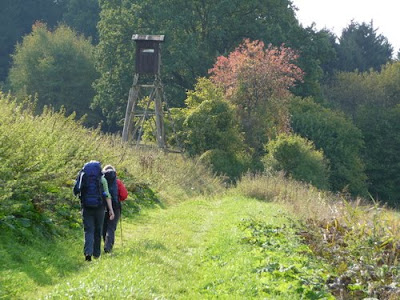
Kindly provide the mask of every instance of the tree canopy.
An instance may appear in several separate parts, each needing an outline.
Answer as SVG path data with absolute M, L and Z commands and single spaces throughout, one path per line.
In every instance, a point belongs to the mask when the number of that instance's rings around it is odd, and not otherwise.
M 353 71 L 357 69 L 359 72 L 367 71 L 371 68 L 375 70 L 380 70 L 381 66 L 390 61 L 393 53 L 393 48 L 388 41 L 387 38 L 382 35 L 377 33 L 377 29 L 373 28 L 373 22 L 368 24 L 364 22 L 360 24 L 352 21 L 348 27 L 344 29 L 340 38 L 339 39 L 339 45 L 337 50 L 338 54 L 338 60 L 337 69 L 341 71 Z
M 78 117 L 88 113 L 87 125 L 97 125 L 100 121 L 99 115 L 93 111 L 89 109 L 94 93 L 91 84 L 98 75 L 94 65 L 94 47 L 83 37 L 78 35 L 68 27 L 61 25 L 52 32 L 48 30 L 46 25 L 42 23 L 35 23 L 32 33 L 24 37 L 23 42 L 17 46 L 9 76 L 10 84 L 13 92 L 22 97 L 37 94 L 38 98 L 38 109 L 42 109 L 45 105 L 53 107 L 57 110 L 64 106 L 67 113 L 77 112 Z
M 261 40 L 279 46 L 289 39 L 289 34 L 296 28 L 301 28 L 296 19 L 291 1 L 260 0 L 242 1 L 212 0 L 200 1 L 167 0 L 147 0 L 143 1 L 127 0 L 115 1 L 100 1 L 101 9 L 101 18 L 98 26 L 100 37 L 98 63 L 98 69 L 102 75 L 95 85 L 97 94 L 95 99 L 96 105 L 101 106 L 110 124 L 117 124 L 123 117 L 129 90 L 132 81 L 134 57 L 134 45 L 130 38 L 134 33 L 141 34 L 166 34 L 166 40 L 162 47 L 162 77 L 164 82 L 169 103 L 173 106 L 183 106 L 185 97 L 185 91 L 192 89 L 198 77 L 207 76 L 208 72 L 218 55 L 226 55 L 240 44 L 244 37 Z
M 64 23 L 72 28 L 79 33 L 91 38 L 95 42 L 98 36 L 96 27 L 99 17 L 99 7 L 98 0 L 57 0 L 53 1 L 47 0 L 1 0 L 0 6 L 0 82 L 5 80 L 11 65 L 11 55 L 14 51 L 17 43 L 22 41 L 23 36 L 30 33 L 33 24 L 39 21 L 46 24 L 51 30 L 60 23 Z
M 10 55 L 14 50 L 16 43 L 21 41 L 23 36 L 29 33 L 34 23 L 38 20 L 45 22 L 51 27 L 55 25 L 61 18 L 62 12 L 61 7 L 62 9 L 61 1 L 37 0 L 2 0 L 0 3 L 0 59 L 0 81 L 5 80 L 10 66 L 11 59 Z

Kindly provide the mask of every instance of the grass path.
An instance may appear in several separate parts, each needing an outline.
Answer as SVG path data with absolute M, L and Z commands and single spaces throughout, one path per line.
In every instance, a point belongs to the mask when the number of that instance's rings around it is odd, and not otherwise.
M 203 199 L 189 201 L 167 209 L 158 209 L 148 210 L 133 220 L 123 220 L 123 245 L 121 245 L 119 228 L 114 253 L 107 256 L 103 255 L 99 260 L 83 264 L 79 270 L 62 279 L 58 285 L 44 287 L 36 291 L 34 295 L 49 299 L 217 299 L 264 299 L 259 273 L 254 272 L 255 267 L 260 261 L 260 256 L 254 255 L 252 245 L 241 242 L 244 234 L 239 225 L 244 218 L 262 219 L 268 223 L 277 225 L 283 222 L 279 206 L 239 197 L 226 197 L 221 199 Z M 292 299 L 300 299 L 294 291 Z

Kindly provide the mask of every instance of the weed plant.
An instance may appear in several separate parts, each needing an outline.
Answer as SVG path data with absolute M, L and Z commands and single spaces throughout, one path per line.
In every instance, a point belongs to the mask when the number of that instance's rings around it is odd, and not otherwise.
M 265 220 L 255 219 L 245 219 L 241 224 L 242 229 L 245 231 L 246 235 L 243 239 L 246 243 L 253 245 L 253 255 L 260 257 L 256 270 L 263 284 L 263 292 L 269 295 L 289 296 L 294 290 L 300 299 L 334 299 L 325 284 L 328 274 L 327 267 L 321 262 L 311 255 L 309 247 L 301 243 L 300 239 L 296 232 L 297 227 L 295 222 L 288 220 L 285 225 L 279 226 L 265 222 Z
M 309 185 L 287 179 L 283 176 L 270 176 L 260 174 L 258 175 L 246 175 L 232 192 L 237 193 L 264 201 L 278 202 L 284 204 L 302 224 L 302 229 L 297 232 L 316 255 L 327 261 L 331 266 L 332 273 L 326 284 L 338 299 L 363 299 L 367 297 L 374 297 L 380 299 L 399 299 L 400 295 L 400 219 L 397 212 L 391 210 L 375 202 L 361 199 L 352 199 L 344 194 L 335 194 L 328 192 L 323 192 Z

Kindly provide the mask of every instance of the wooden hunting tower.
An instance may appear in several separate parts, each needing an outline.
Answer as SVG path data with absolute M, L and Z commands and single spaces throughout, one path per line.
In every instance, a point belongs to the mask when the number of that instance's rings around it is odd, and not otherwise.
M 136 59 L 135 70 L 137 74 L 153 74 L 155 75 L 160 74 L 160 66 L 161 62 L 160 43 L 164 41 L 164 35 L 143 35 L 133 34 L 132 38 L 136 43 Z
M 155 119 L 156 127 L 155 133 L 157 142 L 160 148 L 165 148 L 165 140 L 163 116 L 163 109 L 162 102 L 165 97 L 160 77 L 161 58 L 160 43 L 164 41 L 164 35 L 144 35 L 135 34 L 131 37 L 136 43 L 135 72 L 132 86 L 129 91 L 129 96 L 126 111 L 122 136 L 122 141 L 128 141 L 136 137 L 138 145 L 141 138 L 144 121 L 152 118 Z M 148 101 L 145 109 L 140 112 L 135 113 L 137 102 L 143 97 L 148 97 Z M 150 89 L 150 92 L 146 95 L 141 95 L 141 90 Z M 155 107 L 152 113 L 149 108 L 152 101 Z M 150 79 L 153 82 L 142 82 Z M 142 75 L 142 81 L 138 78 Z

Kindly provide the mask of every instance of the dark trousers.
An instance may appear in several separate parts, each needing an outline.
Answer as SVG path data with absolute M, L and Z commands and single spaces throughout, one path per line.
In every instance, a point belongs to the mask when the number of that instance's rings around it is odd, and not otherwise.
M 113 202 L 113 206 L 114 214 L 115 216 L 113 220 L 110 220 L 109 217 L 108 211 L 106 211 L 104 215 L 103 231 L 104 247 L 104 251 L 109 253 L 112 249 L 115 241 L 115 233 L 117 226 L 119 220 L 121 215 L 121 207 L 118 203 L 116 206 Z
M 103 224 L 104 216 L 104 207 L 102 206 L 98 208 L 82 208 L 82 214 L 84 229 L 84 252 L 85 256 L 88 255 L 96 257 L 99 257 L 101 253 L 101 241 Z

